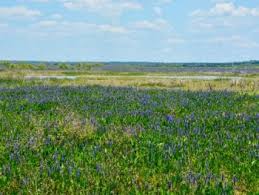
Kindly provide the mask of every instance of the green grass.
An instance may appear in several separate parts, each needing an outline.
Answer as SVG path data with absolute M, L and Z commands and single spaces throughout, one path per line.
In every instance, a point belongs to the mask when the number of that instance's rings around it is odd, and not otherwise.
M 239 92 L 245 92 L 251 94 L 259 94 L 259 79 L 258 74 L 240 74 L 208 72 L 201 73 L 197 72 L 162 73 L 136 72 L 137 73 L 125 72 L 105 72 L 103 71 L 99 72 L 91 71 L 93 72 L 79 71 L 62 71 L 58 70 L 54 71 L 43 71 L 39 70 L 37 71 L 6 71 L 0 72 L 0 87 L 8 87 L 29 86 L 42 85 L 79 86 L 93 85 L 110 86 L 126 86 L 130 87 L 132 86 L 140 88 L 157 88 L 178 89 L 195 91 L 218 90 L 223 90 Z M 234 81 L 231 78 L 227 79 L 205 80 L 192 80 L 170 79 L 162 78 L 165 76 L 220 76 L 238 77 L 242 79 Z M 26 76 L 37 75 L 43 75 L 47 76 L 49 75 L 56 76 L 54 75 L 65 76 L 80 76 L 74 80 L 59 80 L 55 79 L 43 80 L 27 80 L 23 78 Z
M 0 193 L 9 194 L 25 193 L 40 194 L 103 193 L 127 194 L 146 193 L 216 194 L 253 193 L 258 193 L 258 120 L 258 95 L 249 95 L 245 93 L 221 91 L 193 91 L 158 89 L 140 89 L 129 87 L 86 86 L 60 86 L 66 82 L 72 81 L 23 81 L 25 84 L 18 80 L 2 80 L 8 85 L 1 85 L 0 92 Z

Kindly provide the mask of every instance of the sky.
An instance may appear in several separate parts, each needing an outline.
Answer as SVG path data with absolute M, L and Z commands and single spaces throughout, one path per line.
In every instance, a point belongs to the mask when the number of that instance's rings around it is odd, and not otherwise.
M 227 62 L 232 61 L 259 60 L 259 0 L 0 0 L 0 60 L 32 60 L 65 61 L 144 61 L 167 62 Z

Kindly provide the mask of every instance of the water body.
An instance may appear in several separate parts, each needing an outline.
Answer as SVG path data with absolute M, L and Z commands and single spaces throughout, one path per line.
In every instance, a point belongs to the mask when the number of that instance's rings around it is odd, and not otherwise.
M 170 79 L 189 80 L 211 80 L 224 79 L 235 80 L 239 80 L 243 79 L 242 77 L 238 77 L 222 76 L 182 76 L 162 76 L 164 75 L 158 76 L 135 76 L 115 76 L 101 75 L 97 76 L 93 75 L 85 76 L 60 76 L 56 75 L 48 76 L 38 75 L 40 76 L 25 76 L 25 79 L 42 79 L 40 80 L 49 79 L 65 79 L 74 80 L 78 78 L 126 78 L 124 77 L 131 78 L 139 78 L 158 79 Z
M 153 76 L 148 76 L 149 79 L 149 77 L 152 78 L 158 78 L 173 79 L 188 80 L 212 80 L 223 79 L 238 80 L 242 79 L 241 77 L 237 77 L 223 76 L 157 76 L 151 77 Z
M 45 76 L 39 75 L 41 76 L 25 76 L 25 79 L 38 79 L 42 80 L 47 79 L 65 79 L 74 80 L 78 77 L 76 76 L 54 76 L 56 75 L 52 76 Z
M 220 79 L 237 80 L 245 79 L 241 77 L 225 76 L 207 76 L 203 75 L 199 76 L 172 76 L 158 75 L 150 76 L 152 75 L 142 76 L 126 76 L 128 75 L 123 76 L 117 75 L 119 76 L 106 76 L 100 75 L 102 76 L 84 76 L 87 78 L 121 78 L 135 78 L 152 79 L 170 79 L 187 80 L 216 80 Z

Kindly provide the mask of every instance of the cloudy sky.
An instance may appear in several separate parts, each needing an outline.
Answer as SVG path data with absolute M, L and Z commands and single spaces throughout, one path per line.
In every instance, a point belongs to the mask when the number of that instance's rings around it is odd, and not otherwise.
M 0 0 L 0 59 L 33 60 L 64 60 L 77 61 L 86 60 L 109 61 L 113 60 L 120 61 L 145 61 L 176 62 L 205 61 L 235 61 L 255 59 L 259 59 L 259 0 Z

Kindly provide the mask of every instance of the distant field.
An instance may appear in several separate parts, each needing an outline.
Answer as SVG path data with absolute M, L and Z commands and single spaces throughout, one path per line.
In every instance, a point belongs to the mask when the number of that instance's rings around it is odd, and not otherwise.
M 205 72 L 224 73 L 259 73 L 259 61 L 230 62 L 220 63 L 176 63 L 148 62 L 60 62 L 20 61 L 0 61 L 0 70 L 64 70 L 68 70 L 75 71 L 73 70 L 86 71 L 100 71 L 107 72 L 107 71 L 115 73 L 115 74 L 128 72 L 129 73 L 144 73 L 142 72 L 165 73 L 171 72 L 180 73 L 186 73 L 194 72 L 201 73 Z
M 258 157 L 259 95 L 259 73 L 205 72 L 182 72 L 176 73 L 83 71 L 67 70 L 5 70 L 0 73 L 0 193 L 7 194 L 27 193 L 38 194 L 138 194 L 149 193 L 166 194 L 170 193 L 181 194 L 255 194 L 259 192 L 258 172 L 259 168 Z
M 102 72 L 92 71 L 64 71 L 58 70 L 52 71 L 48 70 L 42 71 L 39 70 L 35 71 L 32 70 L 14 71 L 6 71 L 0 72 L 0 87 L 28 86 L 33 85 L 44 85 L 81 86 L 90 85 L 113 86 L 124 86 L 144 88 L 158 88 L 177 89 L 197 91 L 198 90 L 220 90 L 235 91 L 259 94 L 259 73 L 244 74 L 236 73 L 225 73 L 205 72 L 201 73 L 197 72 L 164 73 L 135 72 L 108 72 L 100 71 Z

